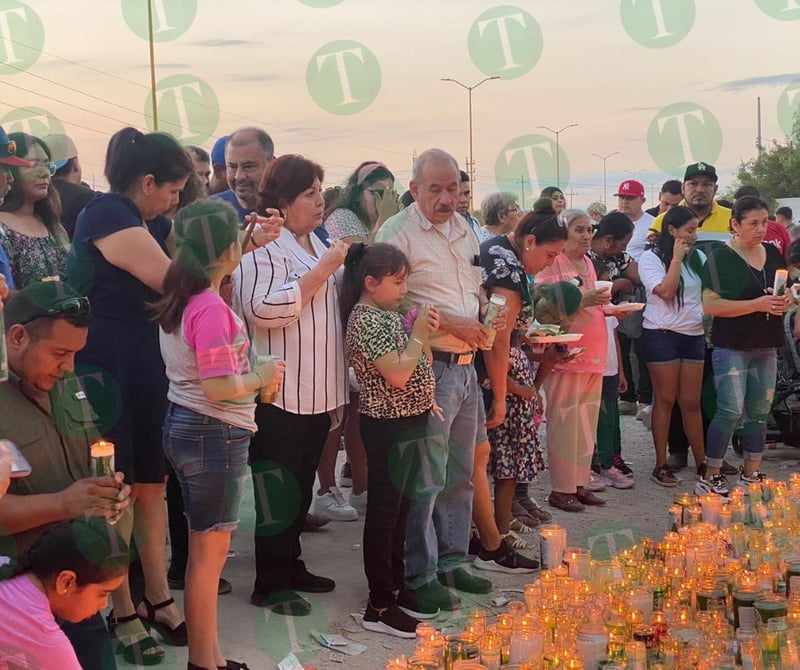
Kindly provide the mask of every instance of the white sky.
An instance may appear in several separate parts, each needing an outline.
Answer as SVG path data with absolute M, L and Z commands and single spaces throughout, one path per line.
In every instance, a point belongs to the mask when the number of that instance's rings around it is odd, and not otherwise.
M 677 102 L 695 102 L 711 110 L 722 126 L 723 146 L 717 165 L 725 189 L 739 162 L 755 154 L 756 98 L 762 96 L 764 142 L 782 138 L 776 112 L 779 95 L 790 81 L 800 79 L 800 20 L 777 21 L 760 9 L 757 0 L 696 0 L 696 17 L 690 33 L 674 47 L 650 50 L 632 40 L 620 20 L 622 4 L 660 2 L 681 5 L 694 0 L 511 0 L 507 3 L 482 0 L 345 0 L 332 7 L 317 10 L 298 0 L 198 0 L 197 17 L 187 32 L 174 41 L 156 43 L 157 78 L 178 74 L 196 75 L 213 87 L 223 111 L 214 137 L 255 122 L 273 135 L 278 153 L 301 152 L 325 165 L 329 184 L 340 182 L 361 160 L 384 160 L 405 187 L 413 152 L 440 145 L 463 163 L 467 154 L 467 92 L 439 78 L 453 77 L 471 85 L 485 76 L 472 61 L 466 42 L 470 27 L 482 12 L 505 3 L 534 15 L 543 33 L 543 54 L 533 70 L 519 78 L 488 82 L 474 93 L 474 147 L 477 197 L 497 189 L 494 165 L 502 147 L 516 136 L 540 132 L 538 124 L 556 128 L 578 123 L 560 137 L 571 167 L 570 181 L 562 185 L 580 207 L 602 196 L 602 162 L 591 154 L 621 153 L 608 160 L 607 193 L 610 200 L 618 183 L 636 170 L 641 181 L 658 186 L 668 177 L 652 159 L 646 141 L 647 129 L 658 109 Z M 127 28 L 119 0 L 26 0 L 45 25 L 45 52 L 26 73 L 0 75 L 0 119 L 19 106 L 43 107 L 59 118 L 78 146 L 86 180 L 101 186 L 103 157 L 108 136 L 124 124 L 142 127 L 149 83 L 147 43 Z M 315 51 L 334 39 L 354 39 L 373 51 L 381 65 L 382 85 L 376 100 L 361 113 L 337 116 L 318 107 L 306 87 L 306 69 Z M 758 0 L 763 4 L 792 6 L 795 0 Z M 18 0 L 0 0 L 0 11 L 20 5 Z M 191 0 L 153 0 L 167 4 Z M 147 0 L 124 0 L 145 6 Z

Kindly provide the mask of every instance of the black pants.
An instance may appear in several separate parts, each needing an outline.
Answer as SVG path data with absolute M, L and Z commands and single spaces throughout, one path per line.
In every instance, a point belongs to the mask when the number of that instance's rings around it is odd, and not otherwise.
M 713 349 L 706 347 L 703 375 L 703 389 L 701 399 L 701 409 L 704 435 L 706 434 L 711 421 L 715 413 L 716 403 L 716 393 L 713 381 L 713 369 L 711 357 Z M 690 444 L 683 428 L 682 415 L 677 401 L 672 410 L 668 439 L 668 453 L 683 454 L 687 456 Z
M 305 564 L 299 558 L 301 554 L 300 535 L 312 498 L 315 476 L 320 457 L 330 426 L 329 414 L 301 415 L 289 413 L 273 405 L 257 404 L 255 418 L 259 429 L 250 442 L 250 458 L 256 511 L 255 542 L 256 576 L 254 591 L 260 595 L 266 595 L 291 588 L 292 579 L 305 573 Z
M 652 404 L 653 389 L 648 368 L 639 352 L 639 338 L 630 338 L 623 333 L 618 333 L 624 373 L 628 382 L 628 390 L 619 396 L 621 400 L 632 402 L 639 402 L 647 405 Z M 637 365 L 636 375 L 634 375 L 631 353 L 636 355 Z
M 171 556 L 168 577 L 175 580 L 184 580 L 188 557 L 188 549 L 189 535 L 187 518 L 184 513 L 184 505 L 181 490 L 173 469 L 169 466 L 169 473 L 166 488 L 166 495 L 168 514 L 168 522 Z
M 425 438 L 428 419 L 428 412 L 413 417 L 390 419 L 374 419 L 364 415 L 360 416 L 360 431 L 366 452 L 368 465 L 368 498 L 363 536 L 363 551 L 364 567 L 369 587 L 369 600 L 378 609 L 391 606 L 395 601 L 395 593 L 403 586 L 405 566 L 404 561 L 406 526 L 406 520 L 419 473 L 418 449 L 409 446 L 417 440 Z
M 111 640 L 101 615 L 98 613 L 88 619 L 77 623 L 71 623 L 64 621 L 59 621 L 60 626 L 72 645 L 81 666 L 84 670 L 116 670 L 117 666 Z

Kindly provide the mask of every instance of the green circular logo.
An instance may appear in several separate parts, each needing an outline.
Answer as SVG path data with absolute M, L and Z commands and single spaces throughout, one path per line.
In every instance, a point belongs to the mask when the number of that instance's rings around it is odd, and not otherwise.
M 621 19 L 625 30 L 632 39 L 643 46 L 650 48 L 665 48 L 673 46 L 683 40 L 689 33 L 694 23 L 696 12 L 694 0 L 622 0 L 620 8 Z
M 302 494 L 299 482 L 291 471 L 281 464 L 271 461 L 258 461 L 251 464 L 253 489 L 256 514 L 254 532 L 257 536 L 268 537 L 280 534 L 292 525 L 298 516 L 302 501 Z
M 201 145 L 208 141 L 214 134 L 220 119 L 220 111 L 218 99 L 212 88 L 204 81 L 192 75 L 179 74 L 168 77 L 158 82 L 156 90 L 159 124 L 159 130 L 167 132 L 183 143 Z M 148 94 L 145 109 L 146 122 L 149 129 L 154 130 L 152 115 L 152 94 Z
M 498 6 L 484 12 L 472 23 L 468 35 L 468 48 L 472 61 L 481 71 L 489 76 L 498 76 L 504 79 L 512 79 L 520 77 L 531 71 L 540 59 L 543 48 L 543 38 L 541 29 L 535 18 L 525 10 L 512 6 Z
M 757 6 L 766 14 L 772 18 L 785 21 L 796 20 L 800 19 L 800 0 L 755 0 Z
M 786 136 L 791 136 L 797 114 L 800 109 L 800 78 L 789 84 L 783 91 L 778 100 L 777 111 L 779 124 L 782 131 Z
M 723 144 L 722 130 L 717 119 L 707 108 L 695 103 L 681 102 L 665 107 L 658 112 L 649 125 L 647 139 L 649 152 L 652 158 L 661 170 L 668 174 L 682 174 L 686 165 L 695 162 L 702 161 L 714 163 L 720 156 Z
M 608 560 L 616 556 L 621 550 L 629 549 L 647 535 L 638 528 L 617 522 L 612 521 L 595 524 L 580 545 L 589 549 L 594 560 Z
M 332 629 L 333 621 L 329 620 L 322 602 L 308 594 L 300 595 L 312 605 L 309 616 L 288 616 L 274 612 L 269 608 L 257 609 L 254 622 L 255 634 L 259 649 L 274 668 L 283 659 L 290 654 L 294 654 L 301 663 L 309 664 L 313 662 L 320 648 L 314 640 L 312 631 L 323 633 L 339 632 Z M 262 667 L 268 667 L 266 661 Z M 356 560 L 361 560 L 359 554 Z
M 44 27 L 41 18 L 31 7 L 17 0 L 0 0 L 0 75 L 16 74 L 28 69 L 36 63 L 42 51 L 45 41 Z
M 313 8 L 328 8 L 340 4 L 344 0 L 298 0 L 303 4 Z
M 65 128 L 58 118 L 46 110 L 38 107 L 23 107 L 11 111 L 0 119 L 0 125 L 8 132 L 23 132 L 38 137 L 42 137 L 48 134 L 66 134 Z
M 500 151 L 495 162 L 495 178 L 500 191 L 521 191 L 524 201 L 529 202 L 535 200 L 543 187 L 559 184 L 562 188 L 569 182 L 570 170 L 568 158 L 562 147 L 558 147 L 558 161 L 556 157 L 556 142 L 551 138 L 543 135 L 531 134 L 518 137 L 507 143 Z
M 363 44 L 349 40 L 341 40 L 327 43 L 314 54 L 308 64 L 306 72 L 306 80 L 309 93 L 318 106 L 331 114 L 344 115 L 357 113 L 368 107 L 376 98 L 381 88 L 382 78 L 380 66 L 375 54 Z
M 129 28 L 139 37 L 145 40 L 149 40 L 148 20 L 148 3 L 151 10 L 153 33 L 153 41 L 158 42 L 166 42 L 176 39 L 184 34 L 192 25 L 197 13 L 197 0 L 122 0 L 122 11 L 124 19 Z

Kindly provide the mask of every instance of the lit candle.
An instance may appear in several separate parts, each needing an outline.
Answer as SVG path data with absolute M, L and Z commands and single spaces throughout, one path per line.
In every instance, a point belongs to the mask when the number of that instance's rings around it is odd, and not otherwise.
M 407 670 L 407 661 L 405 655 L 401 655 L 395 658 L 390 659 L 385 667 L 385 670 Z

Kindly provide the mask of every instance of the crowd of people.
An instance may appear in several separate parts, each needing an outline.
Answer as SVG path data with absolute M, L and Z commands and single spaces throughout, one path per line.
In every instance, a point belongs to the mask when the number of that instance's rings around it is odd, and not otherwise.
M 535 527 L 553 517 L 527 490 L 543 469 L 551 471 L 548 506 L 569 513 L 607 504 L 597 493 L 608 487 L 631 489 L 636 480 L 622 453 L 619 412 L 633 410 L 653 431 L 655 484 L 674 487 L 690 446 L 697 470 L 696 491 L 727 496 L 730 473 L 743 485 L 761 479 L 759 466 L 790 295 L 777 284 L 792 257 L 790 233 L 752 188 L 740 189 L 730 209 L 717 202 L 717 173 L 708 162 L 688 165 L 683 180 L 665 182 L 657 208 L 645 212 L 645 187 L 634 179 L 620 183 L 614 212 L 595 202 L 585 209 L 567 209 L 563 190 L 548 186 L 528 212 L 512 193 L 489 194 L 478 213 L 469 212 L 470 179 L 446 151 L 430 148 L 416 158 L 408 192 L 398 197 L 394 175 L 383 162 L 364 161 L 339 188 L 324 189 L 324 168 L 300 154 L 275 155 L 274 142 L 262 129 L 246 127 L 218 140 L 211 152 L 180 146 L 170 135 L 123 128 L 108 143 L 105 170 L 110 192 L 97 194 L 82 183 L 77 148 L 68 137 L 0 133 L 0 277 L 9 379 L 0 385 L 0 437 L 14 441 L 31 466 L 29 477 L 14 478 L 0 503 L 3 550 L 11 558 L 0 593 L 24 610 L 44 612 L 54 647 L 69 639 L 64 667 L 113 668 L 112 642 L 130 663 L 157 664 L 165 658 L 164 644 L 189 647 L 189 668 L 247 668 L 224 657 L 218 634 L 216 598 L 231 586 L 221 577 L 249 475 L 255 496 L 255 578 L 250 602 L 284 616 L 306 616 L 312 604 L 300 594 L 334 591 L 335 580 L 312 572 L 304 560 L 300 533 L 333 520 L 364 518 L 363 563 L 369 591 L 363 623 L 365 629 L 413 639 L 418 622 L 460 607 L 459 593 L 489 593 L 491 571 L 526 575 L 540 566 L 529 554 Z M 7 613 L 0 615 L 0 646 L 16 645 L 35 657 L 47 644 L 26 643 L 26 628 L 9 626 Z M 92 471 L 91 445 L 100 440 L 114 444 L 115 474 Z M 741 428 L 744 465 L 734 471 L 723 458 L 733 431 Z M 352 493 L 347 501 L 336 481 L 336 455 L 344 441 Z M 96 548 L 91 566 L 72 549 L 57 561 L 53 545 Z M 725 239 L 702 251 L 697 239 L 710 231 Z M 0 448 L 0 484 L 9 476 L 9 455 Z M 715 392 L 715 410 L 700 400 L 709 385 Z M 110 593 L 113 607 L 105 622 L 98 613 Z M 185 587 L 183 613 L 170 593 Z M 141 575 L 126 569 L 134 553 Z M 62 600 L 77 591 L 86 601 Z

